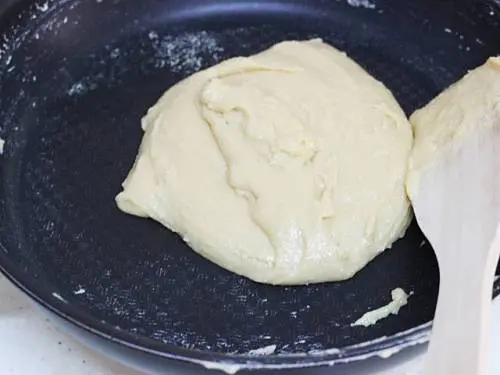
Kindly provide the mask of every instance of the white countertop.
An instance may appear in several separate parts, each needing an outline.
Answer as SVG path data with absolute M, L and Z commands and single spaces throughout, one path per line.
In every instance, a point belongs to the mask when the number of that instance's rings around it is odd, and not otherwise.
M 0 375 L 142 375 L 146 373 L 130 369 L 107 357 L 112 356 L 124 362 L 130 363 L 139 368 L 148 369 L 148 373 L 174 375 L 205 373 L 195 366 L 182 371 L 174 364 L 170 367 L 144 363 L 144 359 L 134 359 L 128 354 L 120 358 L 116 350 L 107 351 L 105 345 L 93 342 L 91 337 L 79 334 L 77 330 L 67 326 L 52 318 L 39 308 L 21 292 L 11 285 L 4 277 L 0 275 Z M 390 364 L 388 370 L 386 364 L 382 365 L 380 360 L 353 368 L 326 369 L 321 373 L 335 375 L 379 374 L 388 375 L 417 375 L 421 360 L 420 354 L 408 357 L 398 358 L 382 362 Z M 494 325 L 492 335 L 494 352 L 498 353 L 500 349 L 500 298 L 494 302 Z M 500 359 L 496 358 L 493 365 L 492 374 L 500 374 Z M 305 375 L 306 371 L 301 370 L 301 374 Z M 373 370 L 366 370 L 367 367 Z
M 139 375 L 140 373 L 130 370 L 103 356 L 97 354 L 72 338 L 46 315 L 26 296 L 10 284 L 4 277 L 0 275 L 0 374 L 5 375 L 125 375 Z

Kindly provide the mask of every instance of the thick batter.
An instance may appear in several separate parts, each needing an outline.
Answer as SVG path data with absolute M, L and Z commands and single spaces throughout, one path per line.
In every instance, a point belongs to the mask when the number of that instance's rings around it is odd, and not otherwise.
M 168 90 L 142 121 L 144 137 L 136 162 L 116 199 L 120 209 L 131 214 L 152 218 L 181 235 L 194 250 L 223 267 L 259 282 L 275 284 L 301 284 L 348 279 L 403 235 L 411 216 L 405 189 L 407 162 L 412 145 L 412 128 L 390 92 L 344 54 L 318 40 L 305 42 L 283 42 L 255 56 L 232 59 L 192 76 Z
M 421 173 L 437 159 L 440 154 L 452 148 L 459 148 L 466 137 L 479 128 L 498 126 L 500 122 L 500 57 L 491 57 L 483 65 L 471 71 L 459 81 L 443 92 L 423 108 L 414 112 L 410 119 L 414 129 L 415 142 L 410 161 L 410 169 L 408 177 L 408 193 L 412 196 L 417 194 L 418 184 Z

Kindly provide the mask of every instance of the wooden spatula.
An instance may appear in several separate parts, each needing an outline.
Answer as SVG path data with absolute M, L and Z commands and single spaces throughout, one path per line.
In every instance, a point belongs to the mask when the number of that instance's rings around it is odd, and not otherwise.
M 419 175 L 417 188 L 409 190 L 419 225 L 431 243 L 437 256 L 440 272 L 440 292 L 426 365 L 425 375 L 490 375 L 487 371 L 492 290 L 495 271 L 500 254 L 500 237 L 498 228 L 500 219 L 500 128 L 495 126 L 479 127 L 442 153 L 438 153 L 433 163 Z

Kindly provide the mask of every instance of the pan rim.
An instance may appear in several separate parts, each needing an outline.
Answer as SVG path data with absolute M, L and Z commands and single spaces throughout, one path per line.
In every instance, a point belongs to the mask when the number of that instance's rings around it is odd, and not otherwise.
M 432 321 L 420 325 L 391 335 L 337 349 L 333 348 L 313 353 L 301 353 L 281 354 L 265 356 L 254 356 L 247 354 L 234 354 L 187 349 L 174 345 L 165 343 L 123 330 L 108 323 L 100 321 L 89 314 L 64 300 L 53 295 L 49 295 L 47 290 L 37 287 L 35 278 L 24 277 L 23 271 L 8 259 L 8 252 L 0 243 L 0 272 L 12 283 L 34 301 L 68 323 L 109 342 L 146 354 L 152 355 L 160 358 L 201 365 L 209 369 L 223 369 L 252 370 L 295 369 L 312 367 L 331 366 L 357 362 L 375 357 L 387 358 L 406 349 L 429 342 L 432 325 Z M 500 295 L 500 277 L 497 277 L 493 287 L 495 297 Z
M 65 321 L 104 340 L 120 345 L 124 347 L 165 359 L 175 360 L 220 369 L 230 366 L 234 366 L 241 370 L 299 368 L 329 366 L 357 362 L 374 357 L 384 357 L 417 345 L 426 343 L 429 338 L 432 322 L 428 322 L 413 328 L 388 336 L 383 336 L 373 340 L 337 349 L 326 350 L 316 353 L 296 353 L 265 356 L 252 356 L 248 354 L 232 354 L 188 349 L 165 343 L 123 330 L 108 323 L 99 321 L 88 313 L 65 301 L 53 295 L 49 296 L 47 291 L 37 287 L 35 278 L 30 278 L 24 275 L 22 271 L 7 258 L 8 252 L 0 245 L 4 251 L 0 251 L 0 272 L 12 283 L 34 301 Z M 500 279 L 495 286 L 500 288 Z

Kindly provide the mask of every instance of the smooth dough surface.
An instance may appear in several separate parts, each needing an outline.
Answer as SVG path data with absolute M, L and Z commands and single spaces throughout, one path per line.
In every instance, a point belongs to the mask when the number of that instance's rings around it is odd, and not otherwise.
M 344 54 L 319 40 L 304 42 L 291 41 L 280 43 L 257 55 L 231 59 L 190 77 L 168 90 L 143 119 L 142 126 L 145 133 L 136 161 L 117 198 L 118 208 L 131 214 L 152 218 L 181 235 L 196 252 L 227 269 L 259 282 L 275 284 L 301 284 L 348 279 L 403 235 L 412 216 L 405 190 L 407 163 L 412 144 L 412 129 L 403 112 L 389 91 Z
M 471 71 L 460 80 L 448 88 L 423 108 L 414 112 L 410 119 L 414 132 L 414 147 L 410 158 L 408 180 L 408 192 L 411 197 L 417 194 L 418 186 L 421 174 L 444 152 L 453 148 L 459 148 L 462 144 L 463 140 L 478 128 L 500 126 L 500 57 L 491 57 L 483 65 Z

